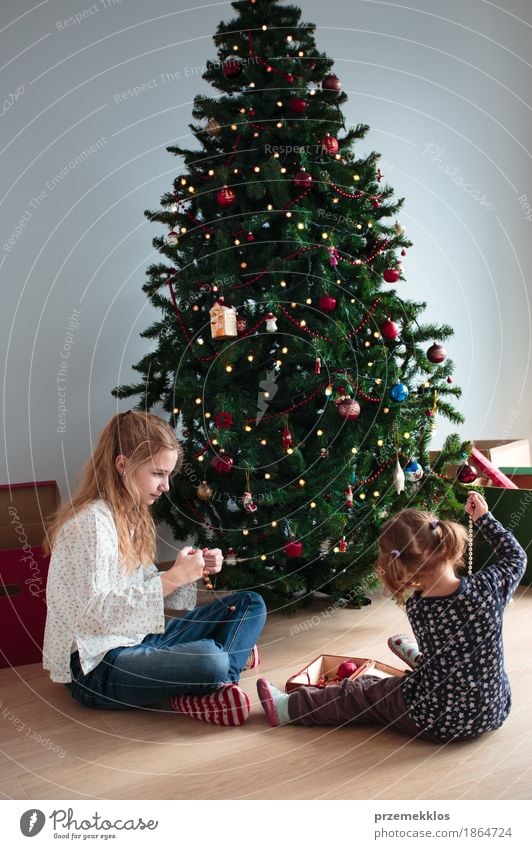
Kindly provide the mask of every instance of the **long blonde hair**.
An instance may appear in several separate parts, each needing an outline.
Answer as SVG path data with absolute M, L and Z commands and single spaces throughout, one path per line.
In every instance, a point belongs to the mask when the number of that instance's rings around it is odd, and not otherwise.
M 384 585 L 399 604 L 404 604 L 408 593 L 413 590 L 422 587 L 439 565 L 449 561 L 456 569 L 463 565 L 463 556 L 467 535 L 465 527 L 455 522 L 438 519 L 435 514 L 415 509 L 404 509 L 385 523 L 381 531 L 380 538 L 380 550 L 376 570 Z
M 100 434 L 93 452 L 80 473 L 78 487 L 69 502 L 61 507 L 51 519 L 43 545 L 45 553 L 51 553 L 58 534 L 64 523 L 95 500 L 103 499 L 109 507 L 116 523 L 120 556 L 128 572 L 132 572 L 138 566 L 152 563 L 155 556 L 155 525 L 148 506 L 140 504 L 138 491 L 131 476 L 141 465 L 152 458 L 162 449 L 177 450 L 177 460 L 174 472 L 179 470 L 183 460 L 182 448 L 170 426 L 160 418 L 150 413 L 130 411 L 115 415 L 104 428 Z M 115 459 L 122 454 L 128 458 L 127 473 L 123 478 L 116 467 Z M 131 526 L 135 531 L 132 539 Z

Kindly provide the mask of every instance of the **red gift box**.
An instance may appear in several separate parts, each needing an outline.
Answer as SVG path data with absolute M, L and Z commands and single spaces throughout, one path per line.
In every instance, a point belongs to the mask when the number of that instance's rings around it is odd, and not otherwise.
M 41 546 L 45 531 L 45 520 L 59 507 L 59 494 L 56 481 L 45 481 L 0 486 L 0 667 L 42 662 L 42 645 L 46 615 L 45 595 L 49 561 L 49 557 L 44 555 Z

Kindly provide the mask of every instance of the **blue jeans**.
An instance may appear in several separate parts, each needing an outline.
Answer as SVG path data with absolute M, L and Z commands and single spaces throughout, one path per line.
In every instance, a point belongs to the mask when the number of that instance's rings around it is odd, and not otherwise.
M 75 699 L 87 707 L 111 709 L 127 709 L 155 703 L 170 696 L 184 694 L 200 695 L 217 690 L 223 683 L 239 682 L 240 673 L 265 624 L 266 610 L 262 597 L 256 593 L 243 591 L 196 608 L 180 617 L 167 620 L 164 633 L 147 635 L 140 644 L 129 647 L 118 647 L 108 651 L 96 668 L 87 674 L 82 673 L 77 652 L 71 656 L 72 682 L 65 685 Z

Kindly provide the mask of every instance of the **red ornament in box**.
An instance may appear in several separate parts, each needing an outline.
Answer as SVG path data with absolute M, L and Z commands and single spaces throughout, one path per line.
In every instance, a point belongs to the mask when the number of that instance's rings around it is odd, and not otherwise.
M 284 550 L 289 558 L 295 558 L 300 557 L 303 551 L 303 546 L 301 542 L 293 540 L 284 545 Z
M 298 172 L 297 172 L 293 179 L 293 184 L 298 188 L 306 189 L 312 182 L 312 178 L 311 174 L 304 169 L 302 169 Z
M 225 77 L 229 79 L 233 79 L 239 76 L 242 72 L 242 66 L 241 61 L 239 56 L 232 55 L 227 58 L 223 64 L 223 73 Z
M 470 464 L 464 464 L 457 470 L 457 478 L 460 483 L 467 484 L 471 483 L 478 477 L 478 473 L 476 468 Z
M 286 425 L 285 425 L 282 433 L 282 437 L 283 449 L 286 450 L 293 447 L 293 443 L 292 434 Z
M 339 415 L 343 418 L 350 420 L 354 420 L 359 418 L 361 411 L 359 403 L 351 398 L 347 397 L 335 403 L 336 404 Z
M 389 283 L 393 283 L 398 280 L 400 275 L 399 271 L 395 268 L 388 268 L 383 273 L 383 277 L 385 281 Z
M 217 455 L 219 456 L 214 457 L 211 464 L 215 471 L 220 474 L 229 474 L 232 472 L 234 463 L 233 459 L 229 456 L 224 454 Z
M 447 352 L 443 345 L 438 343 L 434 343 L 427 351 L 427 357 L 430 362 L 434 364 L 438 364 L 443 362 L 446 358 Z
M 220 207 L 225 208 L 229 207 L 235 202 L 236 198 L 236 193 L 230 188 L 225 186 L 217 192 L 217 202 Z
M 381 335 L 388 340 L 395 340 L 399 334 L 399 330 L 397 324 L 388 318 L 383 323 L 380 328 Z
M 319 307 L 322 311 L 327 312 L 332 312 L 336 309 L 337 303 L 336 299 L 330 295 L 326 295 L 319 298 Z
M 337 139 L 329 134 L 326 134 L 321 141 L 321 146 L 324 151 L 329 155 L 334 155 L 338 152 L 339 148 L 339 144 Z
M 328 74 L 324 79 L 322 83 L 322 89 L 334 93 L 339 93 L 342 88 L 342 84 L 340 79 L 334 74 Z

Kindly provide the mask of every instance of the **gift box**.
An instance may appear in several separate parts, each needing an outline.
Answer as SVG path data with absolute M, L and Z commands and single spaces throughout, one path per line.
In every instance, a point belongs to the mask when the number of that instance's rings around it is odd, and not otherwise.
M 0 667 L 12 666 L 42 662 L 42 645 L 46 615 L 45 595 L 49 561 L 49 556 L 45 556 L 41 547 L 45 532 L 47 518 L 60 506 L 59 492 L 55 481 L 41 481 L 0 486 Z
M 366 674 L 370 674 L 380 678 L 404 675 L 406 670 L 399 669 L 383 663 L 377 660 L 361 657 L 329 655 L 319 655 L 300 671 L 287 680 L 285 688 L 286 692 L 290 693 L 302 686 L 309 685 L 323 687 L 338 683 L 338 668 L 342 663 L 350 661 L 355 662 L 357 669 L 350 675 L 345 677 L 352 680 Z

